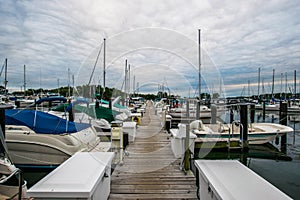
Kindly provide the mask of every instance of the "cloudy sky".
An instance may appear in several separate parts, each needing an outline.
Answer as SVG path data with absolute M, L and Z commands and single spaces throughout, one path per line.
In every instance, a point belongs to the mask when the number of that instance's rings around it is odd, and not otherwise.
M 244 1 L 233 0 L 229 1 L 217 0 L 149 0 L 111 1 L 96 0 L 0 0 L 0 68 L 8 58 L 8 87 L 10 91 L 20 90 L 24 83 L 23 72 L 26 64 L 26 78 L 27 88 L 55 88 L 59 85 L 66 86 L 70 77 L 74 76 L 75 84 L 88 84 L 89 80 L 94 84 L 103 84 L 103 60 L 104 54 L 103 39 L 106 38 L 106 86 L 121 89 L 123 84 L 125 60 L 131 65 L 131 90 L 139 84 L 140 92 L 157 92 L 158 88 L 167 88 L 174 94 L 197 96 L 198 92 L 198 29 L 201 29 L 201 52 L 202 92 L 217 92 L 222 91 L 224 96 L 231 96 L 245 94 L 257 94 L 258 67 L 261 67 L 261 80 L 264 84 L 264 92 L 271 92 L 272 70 L 275 69 L 275 92 L 286 89 L 281 84 L 281 79 L 285 80 L 285 73 L 288 78 L 288 90 L 293 88 L 293 71 L 300 68 L 300 2 L 296 0 Z M 2 73 L 0 80 L 4 82 L 4 74 Z M 300 70 L 297 70 L 298 85 Z M 99 51 L 100 55 L 97 64 L 96 62 Z M 95 70 L 92 76 L 94 65 Z

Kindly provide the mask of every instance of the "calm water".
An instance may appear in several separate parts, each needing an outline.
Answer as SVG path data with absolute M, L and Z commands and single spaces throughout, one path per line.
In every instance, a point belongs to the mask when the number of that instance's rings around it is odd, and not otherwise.
M 296 130 L 295 134 L 293 133 L 288 133 L 287 148 L 287 156 L 278 156 L 280 146 L 276 145 L 275 142 L 271 145 L 263 146 L 262 145 L 250 146 L 249 153 L 225 152 L 211 152 L 203 159 L 237 159 L 281 190 L 294 199 L 300 199 L 300 122 L 295 123 L 288 121 L 288 125 Z M 29 188 L 50 172 L 51 170 L 36 171 L 36 170 L 31 171 L 25 170 L 24 175 L 25 180 L 27 180 Z M 266 112 L 266 122 L 274 121 L 274 123 L 278 123 L 279 119 L 278 113 Z M 262 122 L 262 118 L 257 111 L 255 121 L 258 122 Z M 229 121 L 229 116 L 226 112 L 221 118 L 225 121 Z M 238 119 L 239 117 L 237 113 L 235 113 L 235 118 Z M 296 116 L 300 118 L 300 115 Z
M 276 146 L 275 141 L 270 145 L 262 145 L 250 146 L 249 153 L 244 153 L 212 152 L 207 155 L 204 159 L 237 159 L 278 188 L 285 193 L 294 199 L 300 199 L 300 122 L 294 122 L 288 121 L 288 125 L 296 130 L 294 133 L 289 133 L 287 139 L 287 152 L 285 155 L 281 155 L 280 150 L 280 144 Z M 267 112 L 265 122 L 270 122 L 279 123 L 279 117 L 276 112 Z M 255 122 L 262 122 L 262 117 L 260 112 L 256 112 Z M 229 122 L 229 114 L 227 113 L 220 117 L 225 121 Z M 235 113 L 235 119 L 238 119 L 239 117 L 237 113 Z M 293 115 L 296 117 L 300 117 L 300 115 Z

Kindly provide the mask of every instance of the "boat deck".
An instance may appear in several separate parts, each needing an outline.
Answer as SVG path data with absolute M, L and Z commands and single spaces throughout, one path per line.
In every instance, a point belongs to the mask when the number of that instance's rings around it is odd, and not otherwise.
M 110 194 L 109 199 L 197 199 L 196 177 L 192 174 L 185 175 L 183 171 L 180 170 L 180 160 L 175 158 L 174 157 L 171 148 L 169 135 L 162 130 L 161 121 L 156 115 L 152 104 L 149 102 L 146 109 L 146 112 L 142 120 L 142 124 L 138 127 L 135 141 L 127 147 L 123 164 L 116 167 L 112 175 L 111 193 Z

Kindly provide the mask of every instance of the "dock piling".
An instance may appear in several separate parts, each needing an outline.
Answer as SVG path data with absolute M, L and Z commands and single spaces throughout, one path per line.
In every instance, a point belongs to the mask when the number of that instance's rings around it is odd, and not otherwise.
M 184 171 L 186 172 L 190 170 L 190 161 L 189 163 L 190 159 L 189 147 L 190 131 L 190 125 L 188 124 L 186 124 L 186 131 L 185 144 L 185 148 L 184 163 Z
M 262 109 L 263 113 L 263 122 L 265 122 L 266 106 L 266 103 L 264 99 L 263 104 L 263 111 Z
M 279 118 L 280 124 L 287 126 L 287 103 L 281 101 L 280 103 Z M 286 153 L 287 147 L 286 148 L 287 138 L 287 134 L 285 134 L 281 136 L 281 151 L 284 153 Z
M 255 113 L 255 106 L 256 105 L 252 104 L 250 106 L 250 122 L 253 123 L 254 123 Z
M 240 116 L 241 126 L 242 124 L 240 131 L 240 138 L 242 143 L 243 151 L 247 151 L 248 147 L 248 105 L 246 104 L 241 104 L 240 107 Z
M 230 109 L 230 124 L 232 124 L 234 120 L 234 112 L 232 106 Z

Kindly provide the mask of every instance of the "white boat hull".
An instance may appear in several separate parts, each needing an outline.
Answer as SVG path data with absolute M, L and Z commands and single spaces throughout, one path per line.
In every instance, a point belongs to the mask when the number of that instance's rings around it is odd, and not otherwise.
M 71 134 L 58 135 L 46 134 L 38 134 L 32 131 L 27 132 L 23 130 L 20 131 L 16 130 L 6 130 L 6 141 L 12 160 L 16 165 L 23 166 L 55 166 L 59 165 L 70 157 L 77 152 L 104 151 L 109 151 L 110 143 L 103 145 L 107 142 L 100 142 L 100 138 L 92 131 L 92 127 L 79 132 Z

